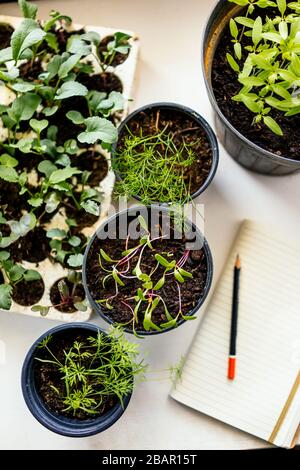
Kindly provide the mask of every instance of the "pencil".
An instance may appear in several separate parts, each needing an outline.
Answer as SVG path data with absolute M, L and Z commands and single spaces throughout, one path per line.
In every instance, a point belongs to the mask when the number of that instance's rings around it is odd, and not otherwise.
M 241 263 L 239 255 L 237 255 L 234 270 L 233 296 L 232 301 L 232 315 L 231 322 L 230 343 L 228 365 L 228 371 L 227 376 L 229 380 L 235 380 L 236 364 L 236 345 L 237 335 L 238 319 L 239 297 L 239 288 L 241 267 Z

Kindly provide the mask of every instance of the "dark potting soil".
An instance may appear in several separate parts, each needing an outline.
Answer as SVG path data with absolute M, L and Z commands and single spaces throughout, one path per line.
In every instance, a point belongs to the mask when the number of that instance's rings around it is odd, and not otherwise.
M 122 93 L 123 89 L 122 83 L 118 76 L 112 73 L 108 72 L 103 72 L 103 73 L 91 75 L 85 74 L 81 74 L 78 79 L 78 80 L 90 90 L 94 90 L 102 92 L 110 93 L 112 91 L 116 91 Z
M 83 34 L 86 32 L 84 28 L 78 29 L 80 30 L 68 31 L 63 27 L 57 30 L 52 30 L 55 34 L 57 38 L 60 53 L 65 52 L 66 50 L 67 42 L 70 37 L 74 35 L 79 34 L 77 35 Z M 53 53 L 53 51 L 51 48 L 51 52 Z
M 0 23 L 0 50 L 9 47 L 10 45 L 11 36 L 14 31 L 14 28 L 10 25 L 7 23 Z
M 34 169 L 37 169 L 38 164 L 41 162 L 41 156 L 33 153 L 24 153 L 16 149 L 15 156 L 19 163 L 18 164 L 18 169 L 23 170 L 27 170 L 28 173 Z
M 0 284 L 3 284 L 4 282 L 4 277 L 2 272 L 0 270 Z
M 63 376 L 53 364 L 45 363 L 35 360 L 34 365 L 34 372 L 35 382 L 38 392 L 48 409 L 57 414 L 65 416 L 69 418 L 74 418 L 73 411 L 65 411 L 66 405 L 60 397 L 66 397 L 65 381 L 61 379 Z M 63 334 L 55 335 L 49 345 L 53 353 L 58 360 L 64 363 L 65 359 L 64 351 L 68 352 L 76 340 L 84 344 L 89 336 L 96 336 L 93 332 L 64 331 Z M 117 396 L 103 397 L 102 406 L 98 409 L 96 414 L 92 415 L 93 417 L 97 417 L 106 413 L 113 408 L 118 401 Z M 45 349 L 38 349 L 36 353 L 36 358 L 51 360 L 51 357 Z M 81 410 L 77 411 L 75 419 L 82 420 L 91 419 L 92 416 Z M 90 363 L 90 359 L 85 359 L 82 365 L 88 367 Z M 95 367 L 101 365 L 95 359 Z M 60 391 L 59 396 L 52 387 Z
M 44 292 L 44 283 L 42 279 L 28 282 L 22 280 L 15 285 L 12 292 L 12 297 L 16 303 L 22 306 L 30 306 L 35 304 L 39 302 Z
M 36 59 L 33 63 L 30 61 L 28 61 L 23 64 L 19 67 L 20 77 L 29 81 L 34 81 L 38 80 L 38 78 L 39 74 L 43 72 L 43 68 L 42 67 L 40 59 Z
M 22 214 L 22 209 L 26 209 L 26 201 L 24 197 L 19 194 L 20 188 L 16 183 L 10 183 L 0 179 L 0 209 L 6 218 L 9 220 L 19 219 Z
M 54 283 L 50 290 L 50 298 L 51 302 L 56 309 L 64 313 L 72 313 L 78 310 L 76 308 L 74 305 L 74 297 L 76 297 L 75 302 L 84 300 L 85 296 L 84 288 L 82 284 L 77 284 L 74 290 L 74 284 L 73 284 L 66 278 L 62 278 Z M 63 279 L 68 286 L 70 293 L 69 298 L 62 300 L 62 298 L 58 288 L 58 283 Z
M 284 116 L 284 113 L 274 109 L 270 112 L 270 116 L 276 120 L 282 129 L 283 133 L 282 137 L 276 135 L 263 124 L 253 124 L 254 114 L 244 104 L 233 101 L 232 98 L 241 90 L 242 86 L 237 80 L 237 75 L 228 64 L 226 57 L 227 52 L 232 54 L 233 46 L 228 25 L 220 38 L 219 43 L 215 53 L 212 68 L 212 85 L 214 94 L 221 111 L 233 126 L 243 135 L 252 142 L 262 148 L 280 156 L 296 160 L 300 160 L 300 115 L 289 117 Z M 265 16 L 274 17 L 276 11 L 271 8 L 260 10 L 260 16 Z M 244 37 L 241 44 L 248 45 Z M 258 15 L 258 9 L 255 9 L 255 15 Z
M 212 164 L 212 149 L 205 130 L 191 117 L 176 110 L 150 110 L 141 112 L 128 122 L 127 127 L 131 133 L 138 136 L 142 133 L 143 136 L 154 135 L 166 128 L 166 132 L 173 134 L 173 142 L 179 148 L 184 144 L 193 144 L 192 150 L 196 157 L 192 165 L 184 170 L 184 178 L 187 187 L 190 187 L 190 194 L 195 193 L 205 182 L 210 172 Z M 124 128 L 119 139 L 117 149 L 117 153 L 121 155 L 124 148 L 125 139 L 129 136 L 128 130 Z M 188 159 L 188 152 L 186 156 Z
M 125 62 L 125 61 L 128 57 L 129 53 L 129 50 L 127 54 L 123 54 L 118 52 L 115 54 L 114 58 L 110 63 L 109 61 L 109 57 L 105 62 L 103 53 L 107 53 L 107 46 L 110 42 L 114 40 L 114 36 L 110 35 L 103 38 L 100 43 L 98 48 L 100 55 L 100 56 L 104 62 L 105 63 L 109 62 L 109 65 L 114 67 L 119 65 Z
M 42 227 L 38 226 L 32 230 L 25 236 L 19 239 L 17 243 L 18 243 L 19 256 L 21 260 L 22 260 L 34 263 L 38 263 L 42 261 L 49 256 L 50 251 L 49 244 L 49 240 L 46 235 L 46 231 Z
M 76 96 L 74 97 L 63 100 L 60 107 L 55 114 L 47 118 L 49 122 L 49 125 L 54 125 L 58 128 L 57 135 L 57 145 L 63 145 L 68 139 L 75 139 L 79 147 L 85 145 L 78 143 L 77 138 L 78 134 L 84 129 L 84 125 L 81 129 L 81 126 L 73 124 L 66 116 L 67 113 L 72 110 L 79 111 L 84 117 L 88 117 L 89 113 L 87 103 L 85 98 Z M 44 132 L 43 137 L 46 136 Z
M 65 206 L 66 214 L 68 218 L 72 218 L 76 220 L 77 224 L 77 227 L 73 230 L 77 232 L 86 227 L 89 227 L 93 225 L 98 221 L 99 217 L 94 215 L 87 212 L 83 209 L 79 210 L 72 207 L 68 206 Z
M 104 290 L 102 282 L 107 274 L 99 265 L 99 253 L 101 248 L 113 259 L 117 260 L 122 258 L 122 253 L 125 249 L 126 240 L 112 239 L 101 240 L 96 238 L 90 249 L 86 265 L 87 286 L 90 291 L 92 298 L 96 301 L 109 298 L 115 294 L 115 283 L 113 279 L 107 279 Z M 180 285 L 183 315 L 188 315 L 197 304 L 203 295 L 205 290 L 207 275 L 207 261 L 204 249 L 192 251 L 183 269 L 193 274 L 193 279 L 188 279 Z M 103 311 L 114 323 L 127 324 L 127 328 L 132 328 L 132 311 L 121 302 L 129 304 L 134 310 L 135 302 L 127 299 L 136 294 L 138 287 L 142 287 L 142 283 L 136 279 L 126 279 L 126 286 L 118 286 L 119 292 L 118 297 L 109 302 L 113 310 L 106 308 L 104 303 L 100 305 Z M 154 249 L 159 253 L 171 260 L 179 260 L 185 252 L 185 238 L 177 239 L 171 237 L 167 239 L 161 239 L 152 243 Z M 166 276 L 166 281 L 159 293 L 163 298 L 172 317 L 176 317 L 179 310 L 179 301 L 178 288 L 173 276 Z M 145 249 L 140 269 L 148 275 L 157 265 L 153 252 Z M 157 325 L 167 322 L 167 320 L 162 302 L 160 302 L 152 315 L 152 321 Z M 137 332 L 143 331 L 143 318 L 145 310 L 144 305 L 139 312 L 139 323 L 134 325 Z M 164 268 L 160 265 L 151 278 L 155 284 L 163 276 Z M 138 242 L 134 240 L 129 240 L 128 248 L 137 246 Z M 131 266 L 135 266 L 138 256 L 134 256 L 131 262 Z M 104 266 L 111 269 L 111 264 L 106 264 L 104 260 Z
M 108 163 L 106 158 L 101 154 L 95 151 L 89 150 L 75 157 L 73 163 L 77 167 L 82 171 L 87 171 L 92 172 L 88 180 L 88 184 L 93 187 L 98 186 L 103 179 L 107 176 L 108 172 Z

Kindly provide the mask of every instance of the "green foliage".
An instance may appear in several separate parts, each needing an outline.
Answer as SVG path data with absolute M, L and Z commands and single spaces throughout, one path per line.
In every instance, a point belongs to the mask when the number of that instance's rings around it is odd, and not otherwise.
M 121 32 L 116 32 L 114 35 L 113 40 L 107 44 L 107 50 L 101 54 L 98 54 L 100 64 L 104 70 L 112 64 L 115 58 L 117 53 L 126 55 L 130 52 L 131 45 L 129 42 L 131 36 L 125 33 Z
M 19 0 L 19 6 L 24 18 L 12 35 L 10 47 L 0 51 L 0 85 L 14 92 L 14 98 L 8 105 L 0 105 L 0 120 L 7 133 L 6 141 L 0 142 L 0 182 L 7 192 L 11 189 L 16 198 L 16 211 L 20 212 L 12 219 L 10 203 L 2 208 L 4 214 L 0 216 L 3 227 L 0 239 L 0 250 L 10 250 L 14 242 L 25 236 L 36 227 L 45 226 L 44 215 L 53 215 L 58 211 L 63 214 L 67 207 L 75 214 L 82 210 L 96 216 L 100 216 L 102 196 L 100 190 L 89 183 L 90 172 L 77 169 L 79 142 L 85 144 L 85 150 L 95 151 L 95 143 L 108 151 L 117 138 L 117 131 L 114 125 L 116 114 L 124 108 L 124 99 L 120 93 L 112 92 L 108 94 L 89 89 L 81 83 L 81 76 L 98 72 L 90 56 L 91 52 L 100 63 L 104 58 L 96 53 L 102 38 L 92 31 L 71 35 L 63 52 L 57 38 L 57 31 L 71 24 L 72 18 L 53 10 L 48 21 L 37 21 L 37 7 L 26 0 Z M 48 231 L 48 238 L 51 250 L 51 256 L 55 261 L 74 269 L 81 269 L 86 239 L 80 233 L 73 220 L 63 235 L 59 236 L 57 232 Z M 18 276 L 27 281 L 34 280 L 35 274 L 17 265 L 9 266 L 13 261 L 5 259 L 7 283 L 1 289 L 2 305 L 9 306 L 11 289 Z M 67 113 L 71 126 L 75 128 L 74 137 L 66 139 L 59 127 L 66 101 L 74 96 L 88 105 L 81 108 Z M 127 36 L 119 32 L 115 37 L 110 57 L 117 53 L 127 52 L 130 47 Z M 71 291 L 70 298 L 78 309 L 86 310 L 87 306 L 83 299 L 75 299 Z M 35 306 L 34 310 L 46 315 L 51 307 Z M 33 170 L 26 165 L 36 158 L 36 163 Z M 35 71 L 41 64 L 41 72 L 34 78 Z M 61 116 L 56 125 L 56 114 Z M 26 69 L 31 72 L 26 76 Z
M 195 162 L 196 158 L 193 148 L 198 142 L 188 144 L 183 142 L 180 146 L 176 145 L 173 134 L 164 130 L 153 135 L 133 135 L 127 127 L 128 136 L 124 138 L 124 150 L 115 153 L 112 163 L 112 167 L 120 176 L 122 180 L 116 183 L 115 189 L 117 194 L 128 197 L 139 196 L 143 204 L 149 204 L 154 202 L 167 203 L 179 203 L 183 204 L 190 199 L 190 187 L 191 183 L 190 179 L 185 176 L 187 169 Z
M 253 123 L 266 126 L 275 134 L 279 136 L 283 135 L 282 129 L 272 116 L 273 110 L 277 110 L 286 116 L 292 116 L 300 113 L 300 96 L 298 92 L 300 83 L 300 1 L 288 3 L 284 0 L 271 1 L 267 0 L 227 0 L 247 8 L 245 14 L 230 20 L 230 29 L 233 46 L 233 54 L 227 54 L 227 59 L 231 67 L 237 74 L 237 78 L 241 85 L 239 93 L 232 98 L 236 101 L 243 103 L 254 115 Z M 271 6 L 278 12 L 272 17 L 260 16 L 260 10 Z
M 61 279 L 58 283 L 58 289 L 60 297 L 60 301 L 54 305 L 35 305 L 30 309 L 34 312 L 40 312 L 41 316 L 46 316 L 49 312 L 51 308 L 57 308 L 63 311 L 63 307 L 71 307 L 83 312 L 87 310 L 88 306 L 87 300 L 83 297 L 77 295 L 77 287 L 82 285 L 81 272 L 77 271 L 69 271 L 67 278 Z M 72 284 L 70 289 L 68 282 Z
M 156 239 L 151 239 L 148 230 L 148 226 L 143 217 L 139 216 L 138 220 L 141 228 L 146 234 L 139 239 L 138 245 L 128 249 L 129 239 L 127 240 L 125 250 L 122 254 L 122 258 L 114 260 L 102 249 L 100 249 L 99 256 L 99 266 L 106 274 L 102 281 L 102 286 L 105 292 L 108 282 L 113 282 L 115 285 L 115 294 L 109 297 L 104 296 L 96 301 L 109 310 L 113 309 L 115 302 L 119 302 L 119 295 L 123 306 L 131 312 L 132 316 L 130 323 L 134 332 L 137 326 L 142 321 L 143 327 L 145 331 L 160 331 L 167 328 L 172 328 L 177 326 L 178 319 L 183 318 L 191 320 L 195 317 L 184 317 L 182 312 L 180 283 L 182 284 L 193 277 L 192 273 L 183 268 L 189 257 L 189 251 L 186 251 L 180 259 L 176 260 L 173 253 L 167 253 L 169 259 L 153 247 L 153 241 L 162 241 L 163 235 Z M 174 282 L 174 291 L 178 291 L 178 311 L 171 315 L 164 299 L 164 292 L 163 290 L 167 277 Z M 158 326 L 153 320 L 153 316 L 157 308 L 162 306 L 166 321 Z M 150 255 L 156 262 L 156 267 L 149 272 L 142 271 L 142 266 L 148 265 L 144 257 Z M 121 289 L 128 283 L 133 285 L 134 290 L 131 296 L 125 299 Z M 154 275 L 160 272 L 160 278 L 155 280 Z
M 119 329 L 106 334 L 100 332 L 80 341 L 75 341 L 69 348 L 64 350 L 63 358 L 55 356 L 52 345 L 55 343 L 56 337 L 48 337 L 40 343 L 38 350 L 44 352 L 43 358 L 35 357 L 39 362 L 50 363 L 61 377 L 62 388 L 51 387 L 57 395 L 57 400 L 63 404 L 65 411 L 70 411 L 75 418 L 80 411 L 91 417 L 100 414 L 106 401 L 111 398 L 117 398 L 122 405 L 126 396 L 133 392 L 134 378 L 143 376 L 146 369 L 144 362 L 138 359 L 139 352 L 138 345 L 129 342 Z
M 1 284 L 0 287 L 0 308 L 7 310 L 11 309 L 12 299 L 11 295 L 12 293 L 13 287 L 23 280 L 26 282 L 30 282 L 38 280 L 42 277 L 40 275 L 36 270 L 30 269 L 26 269 L 21 265 L 13 262 L 13 261 L 10 257 L 10 253 L 5 250 L 0 250 L 0 269 L 4 272 L 7 279 L 7 283 Z

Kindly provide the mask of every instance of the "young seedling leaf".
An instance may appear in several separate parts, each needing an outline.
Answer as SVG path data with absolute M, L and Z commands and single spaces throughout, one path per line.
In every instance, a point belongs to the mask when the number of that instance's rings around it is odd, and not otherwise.
M 115 281 L 118 285 L 123 286 L 125 285 L 123 281 L 120 278 L 116 269 L 114 268 L 113 267 L 112 275 Z
M 35 270 L 30 269 L 26 271 L 25 272 L 23 276 L 25 281 L 27 282 L 36 281 L 41 279 L 41 276 L 39 272 Z
M 283 136 L 283 132 L 281 128 L 272 117 L 268 116 L 264 116 L 263 119 L 265 125 L 274 133 L 279 136 Z
M 31 119 L 29 123 L 32 129 L 38 134 L 39 134 L 45 129 L 46 129 L 49 123 L 48 120 L 44 119 L 43 120 Z
M 69 256 L 67 262 L 70 267 L 81 267 L 83 263 L 83 254 L 74 254 Z
M 7 284 L 1 284 L 0 287 L 0 308 L 5 309 L 3 310 L 8 310 L 11 308 L 12 302 L 11 294 L 13 289 L 11 285 Z
M 19 7 L 21 11 L 24 18 L 30 18 L 34 20 L 36 18 L 38 7 L 30 2 L 29 2 L 25 0 L 18 0 Z
M 42 317 L 44 317 L 49 313 L 50 307 L 46 306 L 38 305 L 36 305 L 30 308 L 34 312 L 38 312 L 40 313 Z
M 69 111 L 68 113 L 67 111 L 66 117 L 70 120 L 75 124 L 78 125 L 83 124 L 85 119 L 80 112 L 76 111 Z
M 69 81 L 65 82 L 58 90 L 55 96 L 56 101 L 57 100 L 61 100 L 69 98 L 75 96 L 86 96 L 88 92 L 88 89 L 83 85 L 75 81 Z
M 51 185 L 56 184 L 62 182 L 71 177 L 74 175 L 79 174 L 82 172 L 76 168 L 70 167 L 66 167 L 68 168 L 59 169 L 52 172 L 49 178 L 49 182 Z
M 103 259 L 108 262 L 113 264 L 117 262 L 118 261 L 113 260 L 103 249 L 100 249 L 100 254 Z
M 117 139 L 117 130 L 115 126 L 111 122 L 106 119 L 95 116 L 85 119 L 84 122 L 86 126 L 86 130 L 78 135 L 78 140 L 82 143 L 93 144 L 98 141 L 102 141 L 109 144 L 114 143 Z

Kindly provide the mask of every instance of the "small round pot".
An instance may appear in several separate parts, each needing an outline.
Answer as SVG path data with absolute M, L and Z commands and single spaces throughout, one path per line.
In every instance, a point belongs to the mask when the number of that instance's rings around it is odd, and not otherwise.
M 101 225 L 97 231 L 90 240 L 84 255 L 82 277 L 87 299 L 90 303 L 94 311 L 98 313 L 107 323 L 114 324 L 113 320 L 108 316 L 102 307 L 92 296 L 88 287 L 87 276 L 87 262 L 90 250 L 96 238 L 102 238 L 102 234 L 106 232 L 106 228 L 118 218 L 122 217 L 135 218 L 137 211 L 141 213 L 145 210 L 150 211 L 148 210 L 159 212 L 163 214 L 169 212 L 169 208 L 163 205 L 153 205 L 149 206 L 135 206 L 114 215 Z M 211 251 L 207 242 L 197 227 L 189 221 L 185 222 L 192 230 L 195 235 L 195 239 L 200 243 L 204 250 L 207 262 L 207 275 L 205 289 L 203 295 L 199 300 L 193 309 L 190 310 L 186 316 L 194 316 L 204 302 L 210 290 L 213 277 L 213 261 Z M 174 330 L 174 328 L 167 328 L 160 331 L 155 330 L 151 331 L 140 330 L 137 332 L 139 336 L 150 336 L 162 334 Z M 186 322 L 182 317 L 177 323 L 177 327 Z M 127 333 L 134 334 L 131 329 L 125 327 L 124 329 Z
M 260 147 L 249 140 L 233 127 L 233 126 L 224 115 L 219 107 L 214 94 L 211 82 L 213 58 L 221 36 L 224 30 L 228 25 L 231 18 L 237 15 L 245 8 L 227 1 L 220 0 L 215 7 L 208 20 L 204 34 L 202 53 L 202 65 L 205 82 L 211 104 L 215 113 L 215 124 L 218 138 L 232 158 L 242 165 L 250 170 L 263 174 L 274 175 L 285 175 L 300 171 L 300 161 L 290 159 L 279 156 Z
M 31 347 L 25 358 L 22 370 L 21 381 L 23 396 L 27 406 L 32 414 L 43 426 L 56 433 L 64 436 L 73 437 L 85 437 L 97 434 L 105 430 L 114 424 L 123 414 L 131 398 L 131 394 L 126 397 L 123 402 L 123 408 L 119 402 L 109 411 L 103 415 L 93 419 L 81 420 L 69 418 L 55 413 L 49 410 L 45 405 L 38 392 L 34 378 L 34 360 L 37 350 L 37 346 L 43 339 L 49 335 L 62 335 L 69 330 L 82 330 L 94 333 L 100 331 L 106 334 L 105 332 L 95 325 L 84 323 L 71 323 L 58 326 L 49 330 L 38 338 Z
M 122 121 L 118 128 L 118 133 L 119 137 L 118 140 L 114 145 L 112 151 L 112 160 L 116 151 L 119 140 L 126 127 L 131 120 L 141 113 L 147 113 L 147 111 L 160 110 L 173 110 L 190 118 L 197 124 L 204 129 L 212 150 L 212 165 L 208 176 L 203 185 L 195 192 L 191 195 L 191 199 L 194 199 L 204 192 L 212 182 L 216 173 L 219 161 L 219 149 L 217 140 L 214 132 L 206 120 L 195 111 L 190 108 L 179 104 L 164 102 L 159 102 L 157 103 L 149 104 L 139 108 L 128 115 L 126 119 Z M 141 202 L 141 197 L 137 195 L 131 195 L 135 199 Z M 116 172 L 116 178 L 120 181 L 122 180 L 121 176 Z M 152 204 L 159 204 L 161 201 L 152 201 Z

